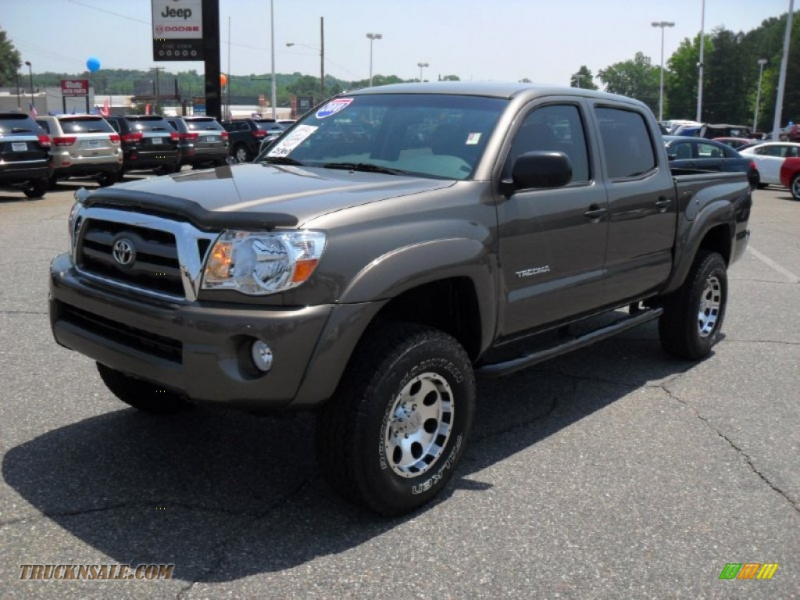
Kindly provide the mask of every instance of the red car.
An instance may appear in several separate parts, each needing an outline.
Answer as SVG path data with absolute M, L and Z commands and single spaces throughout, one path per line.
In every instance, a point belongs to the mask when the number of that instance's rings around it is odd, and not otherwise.
M 800 201 L 800 157 L 790 157 L 785 159 L 781 166 L 780 175 L 781 184 L 789 188 L 794 199 Z

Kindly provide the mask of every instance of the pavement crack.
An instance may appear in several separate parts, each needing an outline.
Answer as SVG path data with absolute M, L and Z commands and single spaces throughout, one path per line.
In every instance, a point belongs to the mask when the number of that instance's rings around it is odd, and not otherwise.
M 789 497 L 783 490 L 778 487 L 771 481 L 758 469 L 749 455 L 732 440 L 721 431 L 712 425 L 709 419 L 705 417 L 693 406 L 678 396 L 667 387 L 670 382 L 665 382 L 658 386 L 672 399 L 690 409 L 698 419 L 699 419 L 712 431 L 721 438 L 743 458 L 751 470 L 771 489 L 780 495 L 796 512 L 800 513 L 800 506 Z
M 292 489 L 274 501 L 262 511 L 255 513 L 249 513 L 251 518 L 237 527 L 231 529 L 231 533 L 209 549 L 209 555 L 214 557 L 214 561 L 208 561 L 207 566 L 186 586 L 180 590 L 176 596 L 176 600 L 181 600 L 199 581 L 200 576 L 206 581 L 212 573 L 221 567 L 224 559 L 221 552 L 223 548 L 231 542 L 239 539 L 241 534 L 249 530 L 254 523 L 267 517 L 287 504 L 296 496 L 300 494 L 310 483 L 317 479 L 316 475 L 302 481 Z

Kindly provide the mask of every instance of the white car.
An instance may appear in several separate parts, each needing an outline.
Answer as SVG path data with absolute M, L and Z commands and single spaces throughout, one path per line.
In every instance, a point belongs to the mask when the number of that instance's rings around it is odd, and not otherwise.
M 740 151 L 741 155 L 754 160 L 760 177 L 758 187 L 762 188 L 768 185 L 781 185 L 780 176 L 780 169 L 785 158 L 790 157 L 800 157 L 800 143 L 786 142 L 766 142 Z

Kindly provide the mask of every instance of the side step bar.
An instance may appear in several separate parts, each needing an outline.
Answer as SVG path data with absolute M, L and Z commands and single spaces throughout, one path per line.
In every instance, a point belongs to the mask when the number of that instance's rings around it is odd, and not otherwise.
M 503 362 L 483 366 L 476 370 L 476 376 L 484 378 L 493 378 L 506 375 L 572 351 L 576 350 L 605 339 L 658 318 L 663 312 L 663 308 L 659 307 L 641 311 L 601 328 L 592 331 L 570 340 L 536 352 Z

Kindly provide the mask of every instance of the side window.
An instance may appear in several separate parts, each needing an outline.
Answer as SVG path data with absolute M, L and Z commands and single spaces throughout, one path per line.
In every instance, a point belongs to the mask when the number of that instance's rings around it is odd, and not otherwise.
M 640 176 L 656 168 L 657 162 L 649 132 L 642 115 L 636 112 L 622 109 L 602 107 L 596 107 L 595 112 L 600 126 L 601 136 L 609 178 L 614 179 L 628 178 Z
M 800 156 L 800 148 L 793 146 L 794 147 L 789 147 L 788 150 L 787 156 L 792 157 L 796 157 Z
M 718 158 L 722 156 L 722 154 L 719 148 L 710 144 L 700 143 L 698 146 L 698 158 Z
M 49 124 L 47 121 L 41 120 L 37 120 L 36 122 L 45 132 L 49 134 L 51 133 Z
M 515 137 L 504 168 L 504 176 L 509 178 L 515 159 L 526 152 L 537 151 L 552 151 L 563 152 L 570 160 L 573 172 L 571 183 L 588 183 L 591 176 L 584 128 L 578 107 L 574 105 L 548 105 L 534 110 L 527 116 Z
M 669 152 L 670 156 L 676 159 L 681 160 L 686 160 L 692 158 L 692 144 L 688 142 L 682 143 L 677 143 L 672 146 Z

